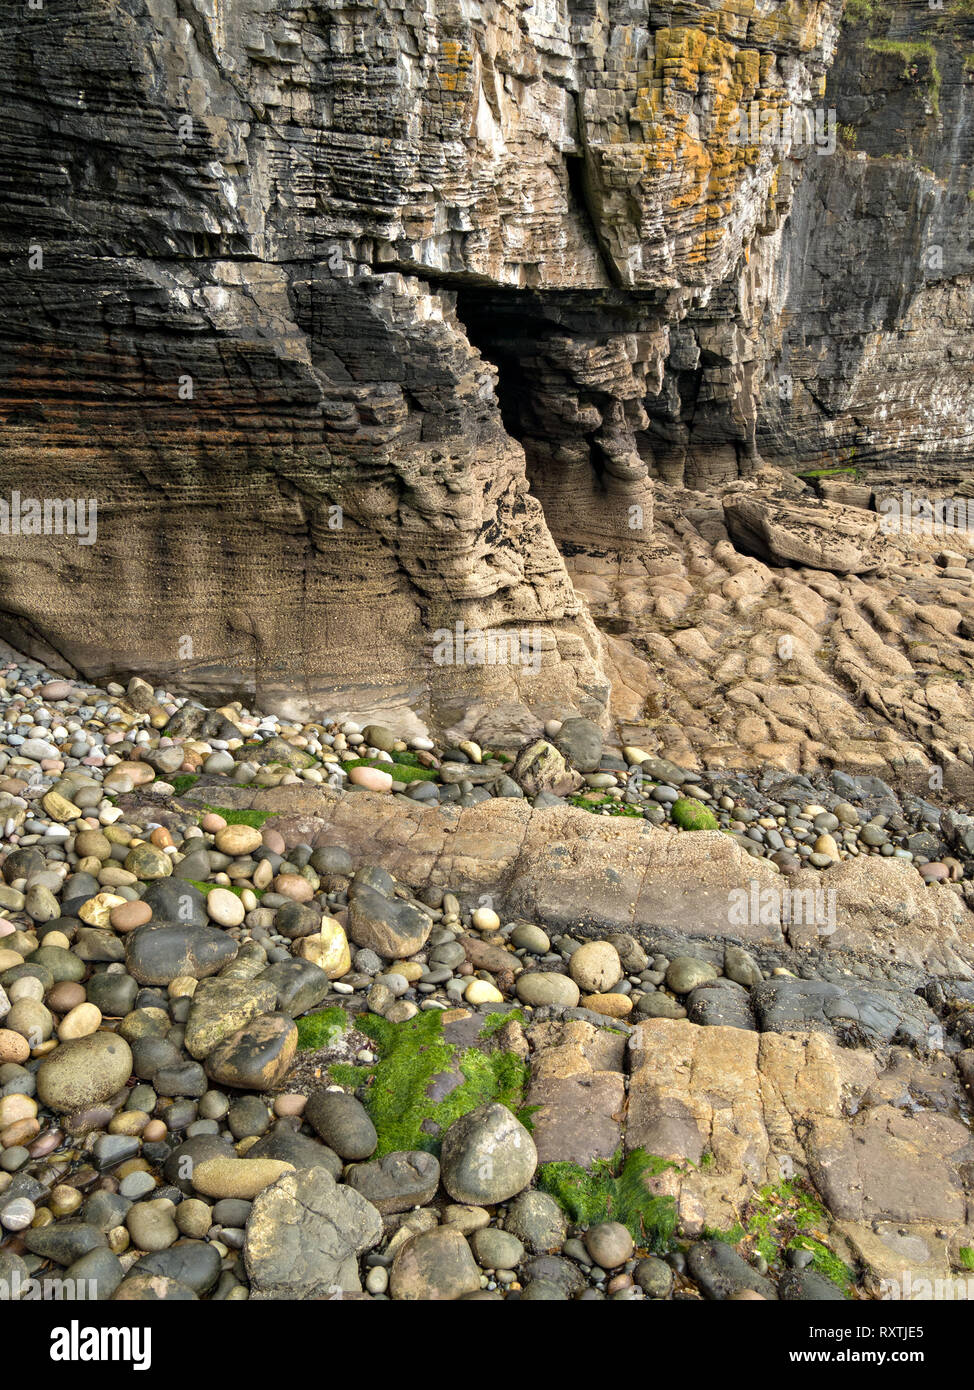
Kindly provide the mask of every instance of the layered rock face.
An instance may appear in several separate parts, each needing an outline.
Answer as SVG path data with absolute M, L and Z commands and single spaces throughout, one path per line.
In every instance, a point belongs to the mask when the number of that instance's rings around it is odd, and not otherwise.
M 964 0 L 929 6 L 926 0 L 849 0 L 815 125 L 804 132 L 783 169 L 799 171 L 789 216 L 777 236 L 759 239 L 748 262 L 728 277 L 704 307 L 692 310 L 676 334 L 660 400 L 668 402 L 673 448 L 659 475 L 695 488 L 741 476 L 736 456 L 746 442 L 765 460 L 789 468 L 819 469 L 851 464 L 870 467 L 946 468 L 947 480 L 971 457 L 974 386 L 970 325 L 974 308 L 971 166 L 974 149 L 974 13 Z
M 831 61 L 836 9 L 821 5 L 684 7 L 649 15 L 625 3 L 380 6 L 203 0 L 93 0 L 21 12 L 4 37 L 5 170 L 3 174 L 2 483 L 7 495 L 97 499 L 98 542 L 23 535 L 3 563 L 3 633 L 46 659 L 99 676 L 136 668 L 188 689 L 253 692 L 266 707 L 295 710 L 396 704 L 445 724 L 482 694 L 516 727 L 558 707 L 602 711 L 608 694 L 597 635 L 567 577 L 550 532 L 642 538 L 652 521 L 653 451 L 644 399 L 658 392 L 674 322 L 711 294 L 788 205 L 778 154 L 727 138 L 742 102 L 809 102 Z M 435 660 L 436 630 L 455 625 L 531 632 L 543 677 L 512 661 L 482 668 Z M 504 428 L 492 364 L 473 348 L 457 309 L 470 313 L 479 347 L 499 350 L 492 326 L 515 345 L 527 394 L 500 389 L 529 457 Z
M 653 560 L 654 480 L 700 488 L 751 476 L 765 457 L 787 464 L 887 458 L 907 444 L 931 460 L 956 461 L 970 445 L 970 16 L 962 0 L 944 10 L 860 5 L 838 38 L 838 4 L 683 4 L 659 11 L 614 0 L 301 6 L 286 0 L 91 0 L 21 12 L 5 34 L 0 387 L 2 494 L 97 501 L 97 544 L 26 534 L 4 547 L 0 633 L 47 661 L 97 677 L 139 671 L 201 694 L 241 693 L 283 713 L 412 708 L 422 721 L 482 732 L 533 730 L 546 714 L 605 714 L 611 668 L 561 557 L 590 546 Z M 500 629 L 511 658 L 484 664 L 464 647 L 456 629 Z M 827 113 L 836 108 L 841 148 L 828 155 Z
M 889 466 L 954 469 L 969 462 L 974 441 L 974 201 L 971 196 L 974 149 L 974 9 L 964 0 L 949 0 L 937 9 L 924 2 L 884 6 L 850 0 L 825 100 L 836 111 L 839 147 L 835 158 L 809 159 L 785 230 L 770 293 L 777 358 L 767 372 L 760 398 L 758 445 L 765 459 L 816 468 L 852 463 L 859 467 Z

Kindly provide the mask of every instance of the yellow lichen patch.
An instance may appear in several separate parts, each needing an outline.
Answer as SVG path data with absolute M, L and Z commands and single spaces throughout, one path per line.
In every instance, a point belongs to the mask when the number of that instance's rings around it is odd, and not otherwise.
M 655 76 L 666 85 L 693 92 L 699 91 L 701 77 L 719 75 L 733 62 L 736 51 L 734 45 L 700 29 L 674 27 L 657 30 L 656 45 Z
M 474 56 L 472 52 L 464 47 L 456 40 L 444 40 L 440 45 L 438 62 L 436 71 L 437 79 L 442 90 L 455 93 L 461 84 L 461 80 L 469 73 L 473 66 Z
M 803 53 L 810 52 L 821 43 L 824 27 L 828 17 L 828 10 L 816 0 L 786 0 L 769 13 L 752 17 L 749 27 L 749 37 L 758 47 L 775 49 L 784 44 Z
M 735 69 L 741 97 L 747 99 L 754 94 L 761 80 L 761 55 L 757 50 L 749 48 L 736 51 L 734 62 Z

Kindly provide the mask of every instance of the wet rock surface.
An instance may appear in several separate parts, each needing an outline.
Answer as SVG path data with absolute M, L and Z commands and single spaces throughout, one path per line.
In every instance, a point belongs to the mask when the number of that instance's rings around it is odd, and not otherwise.
M 38 694 L 51 675 L 19 659 L 0 673 L 7 718 L 3 748 L 4 846 L 0 932 L 0 1258 L 34 1278 L 77 1266 L 107 1299 L 390 1298 L 397 1300 L 776 1297 L 787 1301 L 876 1294 L 908 1268 L 945 1278 L 969 1244 L 974 957 L 964 810 L 943 817 L 877 779 L 760 785 L 700 772 L 602 740 L 598 774 L 572 767 L 597 751 L 587 725 L 558 757 L 600 797 L 638 813 L 617 816 L 530 786 L 537 760 L 525 760 L 523 797 L 506 796 L 494 768 L 515 767 L 517 749 L 414 747 L 383 726 L 368 745 L 356 724 L 289 725 L 227 705 L 223 738 L 162 732 L 187 708 L 162 690 L 104 691 L 69 682 L 60 701 Z M 427 772 L 440 801 L 317 781 L 309 773 L 355 761 Z M 45 750 L 15 741 L 33 726 Z M 946 878 L 922 871 L 949 860 Z

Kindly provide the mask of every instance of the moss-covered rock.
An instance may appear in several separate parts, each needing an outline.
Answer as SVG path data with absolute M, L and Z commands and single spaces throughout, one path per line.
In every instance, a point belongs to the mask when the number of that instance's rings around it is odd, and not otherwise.
M 549 1162 L 538 1169 L 537 1186 L 555 1198 L 576 1224 L 589 1225 L 607 1221 L 618 1222 L 628 1228 L 638 1246 L 647 1246 L 656 1253 L 664 1253 L 671 1247 L 678 1220 L 675 1198 L 652 1193 L 648 1182 L 667 1169 L 677 1169 L 678 1165 L 636 1148 L 623 1159 L 620 1151 L 611 1159 L 594 1161 L 590 1170 L 569 1162 Z
M 501 1103 L 517 1114 L 521 1109 L 529 1076 L 528 1064 L 512 1053 L 478 1046 L 462 1047 L 445 1038 L 440 1011 L 428 1011 L 398 1025 L 373 1015 L 357 1019 L 356 1027 L 375 1042 L 378 1062 L 364 1066 L 337 1064 L 331 1067 L 332 1080 L 346 1087 L 364 1087 L 364 1102 L 379 1135 L 376 1158 L 395 1151 L 438 1152 L 442 1135 L 456 1119 L 489 1102 Z
M 280 813 L 273 811 L 261 811 L 253 809 L 235 809 L 206 804 L 202 809 L 204 813 L 215 813 L 222 817 L 228 825 L 245 825 L 259 830 L 267 820 Z
M 348 1016 L 341 1007 L 333 1006 L 301 1018 L 297 1020 L 299 1050 L 317 1050 L 329 1047 L 339 1040 L 348 1027 Z
M 714 814 L 705 806 L 694 799 L 681 797 L 674 802 L 671 810 L 672 820 L 683 830 L 693 831 L 718 829 L 718 821 Z

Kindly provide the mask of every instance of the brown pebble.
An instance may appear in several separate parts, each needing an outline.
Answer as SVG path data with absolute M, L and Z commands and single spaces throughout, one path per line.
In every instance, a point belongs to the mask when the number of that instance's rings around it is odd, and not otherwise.
M 284 839 L 280 832 L 272 828 L 265 828 L 262 832 L 262 842 L 264 847 L 277 854 L 284 855 L 286 851 L 286 844 Z
M 89 1036 L 100 1028 L 102 1021 L 102 1014 L 96 1005 L 84 1002 L 75 1006 L 64 1016 L 58 1029 L 58 1037 L 62 1042 Z
M 608 1282 L 606 1286 L 607 1292 L 611 1294 L 633 1285 L 633 1280 L 631 1275 L 627 1273 L 621 1273 L 612 1277 Z
M 40 1135 L 29 1147 L 28 1152 L 33 1159 L 46 1157 L 60 1146 L 63 1142 L 64 1137 L 62 1131 L 53 1128 Z
M 70 1215 L 82 1205 L 82 1195 L 76 1188 L 63 1184 L 57 1186 L 51 1191 L 49 1201 L 51 1210 L 55 1216 L 60 1217 Z
M 14 1092 L 5 1096 L 0 1097 L 0 1128 L 5 1128 L 16 1121 L 26 1118 L 35 1118 L 38 1108 L 37 1103 L 33 1098 L 21 1093 Z
M 40 1133 L 40 1123 L 35 1117 L 27 1117 L 15 1121 L 0 1132 L 0 1147 L 5 1149 L 17 1146 L 26 1146 Z
M 299 903 L 309 902 L 312 898 L 314 890 L 308 880 L 299 875 L 285 874 L 278 874 L 273 883 L 274 891 Z
M 149 1122 L 149 1117 L 146 1112 L 137 1110 L 123 1110 L 116 1114 L 108 1124 L 108 1133 L 131 1136 L 137 1136 L 143 1133 Z
M 107 1237 L 109 1248 L 114 1254 L 118 1255 L 124 1252 L 128 1247 L 130 1243 L 130 1237 L 127 1229 L 123 1226 L 119 1226 L 110 1230 Z
M 116 1170 L 117 1179 L 123 1179 L 131 1173 L 136 1172 L 151 1172 L 151 1168 L 147 1160 L 141 1157 L 134 1157 L 120 1164 Z
M 274 1113 L 279 1117 L 295 1116 L 302 1115 L 307 1103 L 307 1096 L 294 1094 L 279 1095 L 274 1102 Z
M 164 1122 L 159 1119 L 151 1119 L 145 1126 L 142 1132 L 142 1137 L 148 1142 L 160 1142 L 165 1138 L 168 1131 Z
M 156 828 L 151 832 L 150 839 L 150 843 L 156 847 L 164 849 L 174 845 L 173 837 L 167 828 L 161 826 Z
M 62 981 L 54 984 L 45 996 L 45 1002 L 48 1008 L 59 1014 L 65 1014 L 86 1001 L 86 992 L 83 986 L 79 983 L 67 981 Z
M 21 1064 L 29 1059 L 30 1053 L 29 1042 L 21 1035 L 11 1030 L 0 1028 L 0 1063 L 11 1062 Z
M 225 818 L 214 812 L 208 812 L 203 817 L 200 823 L 201 827 L 205 832 L 214 833 L 225 828 L 227 824 Z
M 111 909 L 109 919 L 112 927 L 118 932 L 127 932 L 150 921 L 153 912 L 149 905 L 140 901 L 132 901 L 117 905 Z

